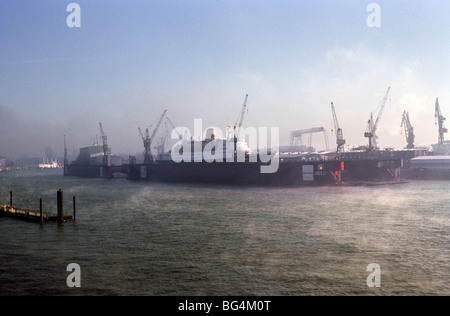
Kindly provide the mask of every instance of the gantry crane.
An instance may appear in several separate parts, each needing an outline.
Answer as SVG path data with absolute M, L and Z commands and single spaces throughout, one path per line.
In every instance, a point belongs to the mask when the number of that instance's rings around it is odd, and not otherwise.
M 346 142 L 344 138 L 343 137 L 343 132 L 339 125 L 335 109 L 333 102 L 331 102 L 331 106 L 333 118 L 335 132 L 336 134 L 336 140 L 337 148 L 336 155 L 336 159 L 339 159 L 341 155 L 344 151 L 344 146 Z
M 405 132 L 405 135 L 407 143 L 406 149 L 413 149 L 414 147 L 414 139 L 415 141 L 414 129 L 410 122 L 409 113 L 406 111 L 404 111 L 402 116 L 401 127 L 403 127 Z
M 437 97 L 435 104 L 435 112 L 436 124 L 438 124 L 439 131 L 438 146 L 439 150 L 442 151 L 444 150 L 444 134 L 448 132 L 448 129 L 444 127 L 444 121 L 447 119 L 442 115 L 441 110 L 439 104 L 438 98 Z
M 167 111 L 168 110 L 164 110 L 152 134 L 153 135 L 150 135 L 148 127 L 147 130 L 146 128 L 145 135 L 139 127 L 138 129 L 140 134 L 143 141 L 144 147 L 144 163 L 146 164 L 153 163 L 154 161 L 151 151 L 151 147 L 152 143 L 157 131 L 158 130 L 165 115 Z
M 303 145 L 302 140 L 302 136 L 306 134 L 309 135 L 308 148 L 308 150 L 312 150 L 312 137 L 313 133 L 318 133 L 322 132 L 324 133 L 324 137 L 326 149 L 328 152 L 329 148 L 329 143 L 328 139 L 327 130 L 323 127 L 315 127 L 313 128 L 295 131 L 291 131 L 290 136 L 290 142 L 291 146 L 301 146 Z
M 387 101 L 390 90 L 390 87 L 388 87 L 387 91 L 379 107 L 380 107 L 377 118 L 376 117 L 375 123 L 373 117 L 373 113 L 370 114 L 370 118 L 368 121 L 366 129 L 364 136 L 369 139 L 369 146 L 368 150 L 371 151 L 378 148 L 377 141 L 378 137 L 377 137 L 376 133 L 380 119 L 382 115 L 385 105 Z

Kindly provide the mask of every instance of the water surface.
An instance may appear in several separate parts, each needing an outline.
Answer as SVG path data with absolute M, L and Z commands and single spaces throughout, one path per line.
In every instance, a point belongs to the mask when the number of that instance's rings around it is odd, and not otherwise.
M 268 188 L 130 182 L 123 179 L 88 179 L 63 176 L 60 170 L 25 170 L 0 174 L 0 203 L 9 203 L 9 191 L 14 191 L 14 205 L 39 209 L 39 197 L 44 198 L 44 207 L 56 212 L 56 192 L 60 186 L 64 191 L 65 212 L 72 213 L 72 195 L 77 196 L 77 222 L 49 223 L 43 225 L 0 217 L 0 295 L 277 295 L 450 295 L 450 223 L 448 181 L 419 181 L 406 184 L 370 187 Z M 72 262 L 81 266 L 81 288 L 69 288 L 65 282 L 69 274 L 65 269 Z M 365 270 L 371 262 L 381 266 L 381 288 L 369 288 L 366 280 L 370 273 Z

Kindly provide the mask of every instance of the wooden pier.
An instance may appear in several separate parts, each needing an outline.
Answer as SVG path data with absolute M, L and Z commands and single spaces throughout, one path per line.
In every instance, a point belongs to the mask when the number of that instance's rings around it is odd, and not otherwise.
M 6 217 L 19 219 L 34 222 L 40 223 L 53 222 L 59 222 L 59 223 L 76 220 L 76 200 L 74 195 L 73 200 L 73 215 L 64 214 L 63 209 L 63 192 L 60 188 L 57 192 L 57 213 L 45 212 L 43 210 L 43 203 L 41 198 L 39 202 L 40 206 L 40 210 L 31 210 L 13 206 L 13 195 L 11 190 L 10 195 L 10 205 L 0 205 L 0 217 Z

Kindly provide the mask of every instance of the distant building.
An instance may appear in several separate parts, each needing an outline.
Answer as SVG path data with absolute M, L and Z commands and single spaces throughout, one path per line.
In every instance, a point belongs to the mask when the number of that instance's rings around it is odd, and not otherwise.
M 3 171 L 7 170 L 6 169 L 6 159 L 4 157 L 0 156 L 0 172 Z
M 74 162 L 79 165 L 90 166 L 99 166 L 103 165 L 103 159 L 104 153 L 103 146 L 99 145 L 92 145 L 94 146 L 85 147 L 81 148 L 77 160 Z M 120 156 L 111 155 L 111 150 L 109 147 L 107 153 L 111 158 L 111 166 L 118 166 L 122 165 L 122 160 Z

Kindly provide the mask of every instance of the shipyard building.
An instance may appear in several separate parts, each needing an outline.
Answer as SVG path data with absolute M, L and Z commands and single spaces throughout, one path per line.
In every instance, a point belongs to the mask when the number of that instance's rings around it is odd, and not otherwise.
M 88 166 L 99 166 L 103 165 L 103 160 L 105 155 L 103 146 L 95 144 L 88 147 L 80 148 L 79 157 L 73 162 L 79 165 Z M 112 166 L 118 166 L 122 165 L 122 160 L 120 156 L 116 156 L 111 154 L 111 148 L 108 147 L 106 150 L 106 155 L 110 157 Z
M 110 147 L 106 147 L 95 144 L 91 146 L 80 148 L 80 152 L 78 158 L 70 164 L 66 164 L 65 169 L 65 175 L 73 176 L 90 177 L 125 177 L 127 172 L 122 164 L 122 158 L 119 156 L 112 155 Z M 104 162 L 106 157 L 106 163 Z

